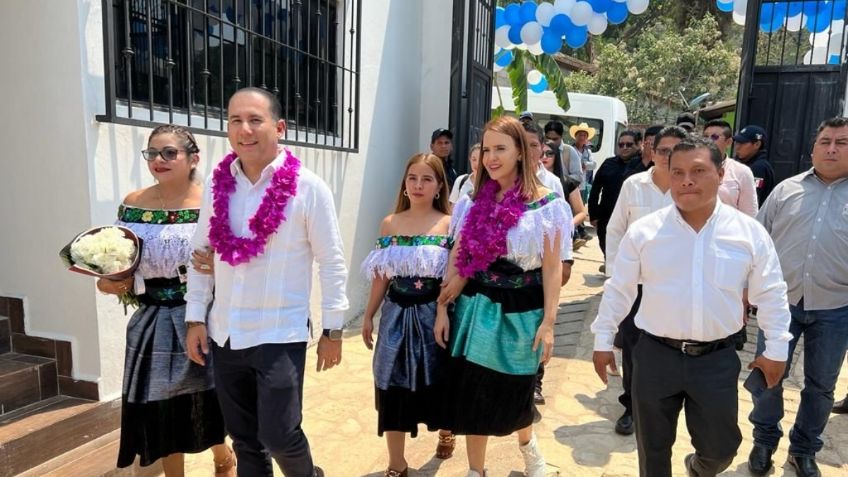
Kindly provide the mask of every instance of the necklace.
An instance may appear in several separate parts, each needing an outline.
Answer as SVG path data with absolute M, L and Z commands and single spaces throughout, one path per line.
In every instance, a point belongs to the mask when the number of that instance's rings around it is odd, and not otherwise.
M 477 272 L 485 271 L 499 257 L 507 254 L 507 235 L 509 230 L 517 224 L 527 207 L 521 194 L 518 183 L 504 193 L 501 201 L 497 203 L 496 198 L 501 186 L 491 178 L 482 187 L 466 217 L 461 229 L 461 243 L 457 254 L 456 265 L 461 277 L 471 277 Z
M 236 187 L 236 181 L 231 171 L 231 165 L 237 157 L 234 151 L 226 156 L 213 172 L 212 194 L 213 198 L 213 215 L 210 219 L 209 241 L 222 260 L 233 266 L 247 262 L 263 252 L 270 237 L 286 219 L 284 211 L 289 201 L 296 193 L 300 162 L 290 151 L 286 150 L 285 163 L 275 171 L 254 216 L 249 219 L 248 226 L 254 237 L 237 237 L 230 228 L 229 208 L 230 198 Z
M 157 193 L 160 203 L 162 210 L 171 210 L 166 207 L 166 202 L 162 193 L 161 184 L 157 182 L 156 187 Z M 188 194 L 188 188 L 183 194 L 178 197 L 181 206 L 183 200 Z

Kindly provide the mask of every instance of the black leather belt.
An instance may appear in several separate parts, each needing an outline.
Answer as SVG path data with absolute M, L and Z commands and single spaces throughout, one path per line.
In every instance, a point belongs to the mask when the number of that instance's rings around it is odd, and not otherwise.
M 646 332 L 643 332 L 644 335 L 658 342 L 675 349 L 688 356 L 695 357 L 702 356 L 727 347 L 734 343 L 732 336 L 709 342 L 682 340 L 656 336 Z

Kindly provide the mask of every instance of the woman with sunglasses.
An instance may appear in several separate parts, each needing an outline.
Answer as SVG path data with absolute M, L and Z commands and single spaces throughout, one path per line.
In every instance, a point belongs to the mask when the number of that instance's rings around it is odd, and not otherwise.
M 153 130 L 148 139 L 148 147 L 141 153 L 156 184 L 128 194 L 119 208 L 117 224 L 130 228 L 144 241 L 140 264 L 134 276 L 122 281 L 100 279 L 97 284 L 101 292 L 120 295 L 131 289 L 137 294 L 141 304 L 128 323 L 122 395 L 121 439 L 117 467 L 131 466 L 138 454 L 142 467 L 160 460 L 166 477 L 184 476 L 184 453 L 197 453 L 212 447 L 215 476 L 236 476 L 233 452 L 224 444 L 225 430 L 213 384 L 211 366 L 201 367 L 187 359 L 183 345 L 186 335 L 184 294 L 186 270 L 192 255 L 191 239 L 197 223 L 201 201 L 201 186 L 194 181 L 199 158 L 199 148 L 190 132 L 181 126 L 163 125 Z

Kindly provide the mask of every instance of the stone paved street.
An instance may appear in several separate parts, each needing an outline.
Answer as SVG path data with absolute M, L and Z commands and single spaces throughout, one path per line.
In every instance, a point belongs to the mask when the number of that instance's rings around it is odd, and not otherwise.
M 607 389 L 595 375 L 591 362 L 593 337 L 588 329 L 598 307 L 603 280 L 598 271 L 602 258 L 595 239 L 576 254 L 577 261 L 570 283 L 562 290 L 559 316 L 557 321 L 555 357 L 547 368 L 544 386 L 547 404 L 540 407 L 542 418 L 536 428 L 541 449 L 549 464 L 550 475 L 623 477 L 638 475 L 635 439 L 613 433 L 614 422 L 623 410 L 617 400 L 621 384 L 620 378 L 612 377 Z M 382 476 L 387 460 L 384 441 L 376 436 L 376 414 L 374 410 L 370 352 L 362 345 L 358 327 L 354 322 L 345 340 L 342 368 L 321 374 L 314 372 L 314 348 L 309 353 L 305 395 L 306 406 L 304 423 L 317 463 L 323 467 L 329 477 Z M 442 461 L 434 458 L 436 435 L 422 432 L 417 439 L 406 441 L 411 476 L 464 476 L 467 468 L 463 441 L 460 437 L 453 459 Z M 825 448 L 817 457 L 824 477 L 848 476 L 848 415 L 832 415 L 825 434 Z M 488 455 L 490 477 L 521 477 L 523 466 L 515 436 L 490 440 Z M 751 408 L 750 396 L 741 386 L 745 373 L 740 378 L 740 422 L 744 439 L 736 459 L 723 476 L 747 476 L 746 458 L 752 444 L 747 415 Z M 681 460 L 692 450 L 685 424 L 681 417 L 673 459 L 675 476 L 686 476 Z M 799 402 L 799 366 L 787 385 L 785 396 L 787 412 L 783 429 L 789 429 Z M 212 456 L 208 452 L 187 458 L 191 477 L 212 476 Z M 785 463 L 788 444 L 785 438 L 775 456 L 776 470 L 774 476 L 795 476 L 794 471 Z M 843 372 L 836 390 L 838 400 L 848 391 L 848 375 Z M 753 339 L 749 339 L 746 351 L 742 352 L 743 368 L 753 358 Z

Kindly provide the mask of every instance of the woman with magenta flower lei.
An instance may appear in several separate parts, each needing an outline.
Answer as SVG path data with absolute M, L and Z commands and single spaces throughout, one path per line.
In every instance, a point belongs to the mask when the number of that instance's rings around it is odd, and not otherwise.
M 484 476 L 487 436 L 502 436 L 517 432 L 528 477 L 544 476 L 546 464 L 538 449 L 532 428 L 535 375 L 539 364 L 550 360 L 554 341 L 553 329 L 558 303 L 563 261 L 571 259 L 571 214 L 563 198 L 540 185 L 536 175 L 538 161 L 533 158 L 521 124 L 513 118 L 501 117 L 488 123 L 483 131 L 481 167 L 478 172 L 473 194 L 456 204 L 450 231 L 455 240 L 439 301 L 435 327 L 436 341 L 450 352 L 447 392 L 450 397 L 445 414 L 448 427 L 458 434 L 466 435 L 470 477 Z M 452 302 L 454 306 L 449 318 L 447 305 Z
M 404 455 L 406 433 L 416 438 L 419 423 L 424 423 L 431 432 L 443 424 L 440 404 L 444 383 L 446 353 L 436 345 L 433 331 L 438 297 L 452 242 L 449 235 L 450 217 L 449 193 L 442 160 L 431 154 L 415 154 L 407 163 L 394 212 L 383 220 L 376 246 L 362 263 L 362 273 L 372 281 L 371 289 L 363 320 L 362 337 L 367 349 L 374 349 L 373 367 L 375 383 L 375 402 L 378 415 L 377 433 L 386 437 L 389 459 L 385 477 L 407 477 L 408 465 Z M 450 444 L 436 457 L 447 458 L 452 451 L 453 436 L 449 434 L 439 439 Z M 373 342 L 373 319 L 379 308 L 381 313 L 377 341 Z

